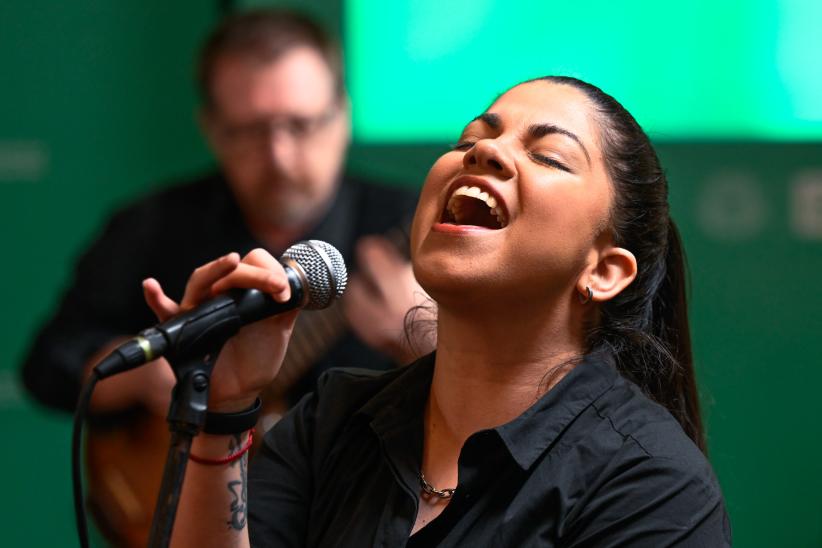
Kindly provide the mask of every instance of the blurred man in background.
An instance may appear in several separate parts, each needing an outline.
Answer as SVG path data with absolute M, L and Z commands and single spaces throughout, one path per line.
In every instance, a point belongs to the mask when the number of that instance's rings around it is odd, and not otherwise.
M 149 196 L 116 213 L 98 239 L 85 251 L 56 313 L 36 337 L 22 371 L 26 388 L 43 404 L 68 411 L 74 409 L 83 382 L 96 362 L 133 334 L 158 322 L 144 302 L 141 283 L 149 277 L 159 280 L 170 296 L 180 299 L 191 270 L 210 259 L 234 251 L 243 255 L 260 246 L 277 256 L 297 240 L 324 239 L 340 251 L 353 274 L 341 305 L 300 314 L 281 374 L 264 397 L 262 429 L 269 427 L 282 411 L 313 386 L 318 375 L 330 366 L 353 366 L 383 369 L 411 361 L 413 357 L 403 343 L 403 317 L 422 293 L 401 250 L 416 201 L 416 193 L 367 183 L 341 174 L 350 136 L 350 118 L 339 47 L 310 20 L 288 11 L 254 11 L 228 19 L 208 38 L 199 58 L 198 77 L 202 103 L 200 125 L 218 163 L 219 171 Z M 91 406 L 96 418 L 86 447 L 90 505 L 107 540 L 119 546 L 145 546 L 168 445 L 168 428 L 164 420 L 175 378 L 167 360 L 160 359 L 97 384 Z
M 141 281 L 149 276 L 158 279 L 172 296 L 180 297 L 191 269 L 209 259 L 233 251 L 243 254 L 262 246 L 277 256 L 297 240 L 322 239 L 339 249 L 354 274 L 341 309 L 302 315 L 289 355 L 279 394 L 289 392 L 292 400 L 311 386 L 317 375 L 327 367 L 347 365 L 383 369 L 411 358 L 401 342 L 402 319 L 419 291 L 407 261 L 389 239 L 402 243 L 402 230 L 413 212 L 416 195 L 396 188 L 371 185 L 341 174 L 350 135 L 350 119 L 339 46 L 311 21 L 292 12 L 254 11 L 228 19 L 207 40 L 199 60 L 198 81 L 202 97 L 201 126 L 220 167 L 217 173 L 151 195 L 115 214 L 102 234 L 79 260 L 74 279 L 56 313 L 37 336 L 23 370 L 25 385 L 38 400 L 50 406 L 71 411 L 90 367 L 130 335 L 157 322 L 142 299 Z M 99 383 L 91 408 L 99 413 L 144 407 L 164 415 L 175 378 L 163 359 Z

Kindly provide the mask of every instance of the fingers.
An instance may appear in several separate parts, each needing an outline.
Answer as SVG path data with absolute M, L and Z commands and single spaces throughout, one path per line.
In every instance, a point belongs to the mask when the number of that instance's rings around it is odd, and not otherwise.
M 366 268 L 374 268 L 378 270 L 392 267 L 404 264 L 408 262 L 390 242 L 386 238 L 378 236 L 367 236 L 360 239 L 357 243 L 357 256 L 360 266 Z
M 371 285 L 373 289 L 383 294 L 390 289 L 385 286 L 408 265 L 408 261 L 404 259 L 391 243 L 384 238 L 377 236 L 369 236 L 360 239 L 356 249 L 358 266 L 361 276 L 365 277 L 364 282 Z
M 177 314 L 180 309 L 179 305 L 174 301 L 165 295 L 159 282 L 153 278 L 148 278 L 142 282 L 144 297 L 148 305 L 161 322 Z
M 180 310 L 187 310 L 192 308 L 202 301 L 212 296 L 211 287 L 215 282 L 231 273 L 236 268 L 239 263 L 239 255 L 232 252 L 195 269 L 188 281 L 183 299 L 180 304 Z
M 188 281 L 183 299 L 179 305 L 165 295 L 159 283 L 151 278 L 144 281 L 143 285 L 146 302 L 161 321 L 181 312 L 192 308 L 201 302 L 217 294 L 232 288 L 257 289 L 271 295 L 280 302 L 286 302 L 290 297 L 290 287 L 283 267 L 276 259 L 263 249 L 254 249 L 241 260 L 237 253 L 230 253 L 197 268 L 192 274 Z
M 348 281 L 345 293 L 342 302 L 344 307 L 357 308 L 378 298 L 380 296 L 375 293 L 373 286 L 365 281 L 362 276 L 352 276 Z
M 276 259 L 263 249 L 255 249 L 248 253 L 232 271 L 212 284 L 210 288 L 212 293 L 220 293 L 231 288 L 254 288 L 269 294 L 276 300 L 282 302 L 287 301 L 290 297 L 290 288 L 284 268 Z

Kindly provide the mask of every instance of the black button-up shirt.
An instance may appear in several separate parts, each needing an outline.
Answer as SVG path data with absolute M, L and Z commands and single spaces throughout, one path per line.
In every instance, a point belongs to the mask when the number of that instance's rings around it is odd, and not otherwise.
M 127 336 L 156 323 L 156 316 L 145 303 L 141 281 L 150 276 L 160 281 L 168 295 L 180 300 L 190 274 L 195 268 L 231 251 L 243 254 L 262 245 L 250 233 L 226 180 L 219 173 L 165 189 L 132 204 L 115 214 L 102 234 L 85 252 L 76 267 L 74 278 L 54 316 L 37 335 L 23 368 L 24 384 L 43 404 L 73 412 L 82 384 L 84 368 L 92 355 L 116 337 Z M 322 239 L 339 249 L 350 270 L 356 267 L 354 251 L 356 242 L 367 234 L 384 234 L 394 227 L 405 227 L 414 211 L 417 193 L 405 189 L 371 184 L 345 176 L 329 210 L 316 226 L 299 239 Z M 391 360 L 371 349 L 352 334 L 346 334 L 323 355 L 294 390 L 295 400 L 313 387 L 320 372 L 332 366 L 358 366 L 384 370 L 392 367 Z M 269 249 L 278 256 L 283 250 Z
M 250 467 L 249 492 L 250 533 L 253 546 L 386 546 L 482 546 L 505 547 L 542 546 L 730 546 L 730 529 L 719 487 L 708 462 L 667 411 L 644 396 L 636 386 L 619 376 L 608 356 L 589 356 L 513 422 L 469 436 L 459 456 L 459 481 L 455 495 L 440 516 L 408 539 L 417 514 L 423 435 L 423 413 L 432 377 L 434 357 L 429 356 L 404 369 L 383 373 L 334 369 L 323 376 L 315 393 L 307 397 L 266 435 L 264 446 Z

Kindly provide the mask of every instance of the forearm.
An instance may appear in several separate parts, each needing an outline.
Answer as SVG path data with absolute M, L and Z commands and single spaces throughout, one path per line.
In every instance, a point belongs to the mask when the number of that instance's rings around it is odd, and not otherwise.
M 228 464 L 203 464 L 190 460 L 188 464 L 172 536 L 172 546 L 181 547 L 195 546 L 202 547 L 249 547 L 249 539 L 247 527 L 247 472 L 248 452 L 240 458 Z M 201 458 L 218 459 L 236 453 L 248 440 L 248 432 L 235 436 L 197 435 L 192 444 L 191 453 Z

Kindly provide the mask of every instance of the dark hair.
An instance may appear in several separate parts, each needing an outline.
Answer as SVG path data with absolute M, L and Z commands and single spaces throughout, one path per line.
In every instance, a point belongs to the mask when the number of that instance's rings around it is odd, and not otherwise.
M 705 444 L 694 371 L 687 311 L 685 257 L 677 229 L 669 214 L 667 180 L 650 140 L 631 114 L 616 100 L 595 86 L 574 78 L 559 76 L 551 76 L 537 79 L 571 86 L 583 92 L 593 104 L 600 125 L 600 138 L 606 166 L 614 191 L 609 227 L 615 244 L 632 252 L 638 261 L 637 278 L 616 297 L 601 304 L 599 322 L 589 328 L 587 335 L 588 352 L 607 350 L 614 356 L 620 373 L 635 383 L 650 397 L 667 408 L 679 422 L 689 437 L 705 452 Z
M 201 99 L 207 108 L 213 106 L 211 86 L 216 64 L 221 57 L 233 55 L 250 59 L 261 64 L 272 62 L 297 47 L 308 47 L 318 52 L 326 62 L 334 79 L 336 96 L 342 96 L 344 90 L 342 60 L 342 55 L 338 42 L 332 38 L 316 23 L 302 14 L 282 9 L 259 9 L 241 13 L 227 18 L 211 33 L 200 52 L 197 69 L 197 83 Z

